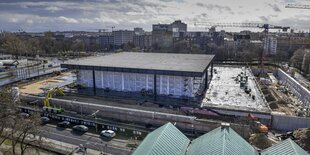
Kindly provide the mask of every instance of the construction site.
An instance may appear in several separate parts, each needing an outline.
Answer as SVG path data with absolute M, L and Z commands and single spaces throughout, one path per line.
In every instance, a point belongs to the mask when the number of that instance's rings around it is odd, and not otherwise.
M 250 68 L 227 66 L 221 67 L 214 67 L 214 76 L 211 81 L 209 88 L 206 93 L 205 97 L 202 102 L 202 107 L 210 107 L 241 111 L 255 112 L 270 113 L 270 110 L 264 97 L 260 89 L 257 85 L 256 79 L 251 72 Z
M 55 113 L 47 116 L 55 120 L 65 119 L 87 125 L 95 129 L 101 129 L 112 128 L 118 131 L 127 130 L 125 137 L 134 135 L 142 138 L 149 132 L 168 121 L 176 122 L 176 126 L 191 137 L 196 137 L 215 128 L 224 121 L 231 123 L 238 133 L 254 144 L 263 148 L 268 148 L 261 143 L 273 144 L 288 137 L 298 139 L 306 148 L 310 145 L 304 142 L 310 136 L 306 136 L 309 131 L 305 129 L 298 129 L 308 126 L 304 122 L 309 121 L 307 107 L 279 77 L 270 70 L 265 78 L 253 76 L 252 67 L 225 65 L 204 64 L 201 70 L 191 73 L 183 68 L 184 74 L 167 70 L 160 71 L 144 71 L 145 75 L 139 71 L 131 69 L 114 70 L 126 72 L 122 73 L 107 71 L 88 64 L 75 68 L 70 62 L 61 66 L 71 68 L 58 74 L 53 73 L 47 76 L 25 82 L 18 83 L 18 89 L 20 93 L 20 99 L 29 106 L 20 108 L 26 112 L 32 111 L 31 107 L 35 106 L 42 107 L 44 111 Z M 124 95 L 114 95 L 119 91 L 136 96 L 128 97 Z M 94 111 L 99 119 L 89 117 Z M 85 58 L 85 62 L 92 62 L 93 58 Z M 148 95 L 143 94 L 143 90 L 150 91 Z M 126 83 L 135 79 L 135 84 Z M 110 55 L 102 57 L 109 59 Z M 158 96 L 154 98 L 155 90 Z M 140 73 L 126 73 L 134 71 Z M 176 102 L 170 105 L 171 100 Z M 88 86 L 96 86 L 96 89 Z M 91 93 L 85 93 L 84 89 Z M 99 69 L 99 72 L 92 69 Z M 169 73 L 173 75 L 164 75 Z

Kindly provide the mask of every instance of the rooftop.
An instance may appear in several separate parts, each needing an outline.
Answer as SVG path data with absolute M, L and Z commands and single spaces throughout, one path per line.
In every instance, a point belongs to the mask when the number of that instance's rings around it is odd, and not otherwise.
M 258 150 L 257 150 L 236 132 L 227 124 L 221 126 L 191 141 L 171 123 L 168 123 L 150 133 L 136 149 L 132 155 L 155 155 L 159 154 L 180 155 L 204 155 L 208 154 L 227 155 L 238 154 L 255 155 L 259 154 Z M 308 153 L 290 139 L 287 139 L 264 150 L 261 150 L 261 154 L 264 155 L 291 154 L 305 155 Z
M 240 67 L 232 67 L 230 66 L 226 67 L 214 67 L 217 73 L 213 77 L 210 84 L 202 103 L 203 108 L 204 107 L 223 108 L 227 109 L 247 111 L 262 112 L 268 112 L 270 111 L 268 106 L 262 93 L 257 85 L 256 86 L 255 78 L 249 69 L 244 68 Z M 241 88 L 240 83 L 237 76 L 243 72 L 243 81 L 247 75 L 247 81 L 244 88 Z M 245 87 L 247 87 L 250 92 L 246 94 Z
M 297 144 L 292 140 L 291 139 L 287 139 L 279 143 L 274 145 L 266 149 L 261 152 L 261 155 L 269 155 L 284 154 L 301 155 L 308 155 L 308 153 L 304 150 Z
M 186 155 L 205 155 L 209 154 L 226 155 L 237 154 L 252 155 L 256 155 L 257 151 L 245 140 L 237 133 L 231 128 L 227 126 L 222 126 L 224 127 L 219 127 L 199 137 L 192 141 L 190 145 Z
M 208 66 L 214 57 L 214 55 L 192 54 L 183 54 L 161 53 L 148 53 L 126 52 L 122 52 L 103 56 L 93 57 L 85 59 L 78 61 L 73 61 L 65 63 L 61 65 L 62 68 L 77 69 L 90 69 L 112 71 L 127 72 L 144 73 L 155 74 L 153 73 L 162 74 L 176 75 L 181 74 L 193 74 L 198 76 L 202 76 Z
M 173 125 L 170 123 L 166 123 L 168 124 L 164 125 L 150 133 L 147 136 L 139 146 L 139 149 L 136 149 L 133 155 L 152 155 L 159 154 L 180 155 L 184 155 L 187 147 L 190 142 L 190 140 L 180 131 Z

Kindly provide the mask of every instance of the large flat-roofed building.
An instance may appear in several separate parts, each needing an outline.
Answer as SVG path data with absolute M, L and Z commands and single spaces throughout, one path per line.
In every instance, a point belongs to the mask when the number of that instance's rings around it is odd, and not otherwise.
M 212 75 L 211 71 L 213 66 L 212 61 L 215 55 L 185 54 L 155 53 L 143 53 L 123 52 L 97 57 L 89 58 L 76 62 L 68 62 L 61 65 L 62 68 L 75 69 L 77 70 L 77 83 L 87 88 L 91 88 L 95 95 L 100 95 L 109 92 L 118 92 L 142 94 L 142 92 L 147 92 L 147 94 L 152 96 L 156 99 L 157 96 L 162 96 L 172 98 L 187 98 L 194 99 L 202 96 L 203 93 L 208 86 Z

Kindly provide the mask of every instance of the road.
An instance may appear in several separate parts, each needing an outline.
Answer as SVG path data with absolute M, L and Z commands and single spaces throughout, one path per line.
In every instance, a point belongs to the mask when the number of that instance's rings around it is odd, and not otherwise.
M 125 155 L 131 154 L 130 148 L 126 147 L 127 143 L 128 145 L 128 140 L 117 139 L 115 138 L 112 139 L 100 137 L 99 135 L 88 133 L 81 134 L 81 133 L 74 132 L 70 129 L 65 129 L 59 128 L 54 125 L 47 124 L 47 125 L 42 126 L 42 136 L 51 139 L 79 146 L 81 143 L 84 147 L 99 151 L 110 153 L 110 154 Z
M 14 77 L 0 80 L 0 86 L 23 80 L 26 79 L 35 77 L 43 75 L 52 73 L 52 72 L 57 70 L 61 70 L 60 65 L 61 61 L 56 59 L 49 59 L 48 63 L 39 65 L 40 66 L 36 66 L 25 68 L 25 67 L 14 69 L 16 70 L 11 70 L 6 72 L 2 72 L 2 74 L 8 73 L 6 74 L 10 75 L 12 73 L 17 75 Z M 48 67 L 48 64 L 50 64 L 54 67 Z

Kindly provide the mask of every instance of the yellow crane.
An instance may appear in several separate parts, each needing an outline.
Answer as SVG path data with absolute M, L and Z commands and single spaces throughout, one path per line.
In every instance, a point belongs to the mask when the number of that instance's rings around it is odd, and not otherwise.
M 59 113 L 64 112 L 64 109 L 62 108 L 51 107 L 49 100 L 51 97 L 52 99 L 52 95 L 54 92 L 58 92 L 60 95 L 64 95 L 64 93 L 62 89 L 61 89 L 57 86 L 53 88 L 52 88 L 48 91 L 44 100 L 44 103 L 43 110 L 47 112 L 55 113 Z

